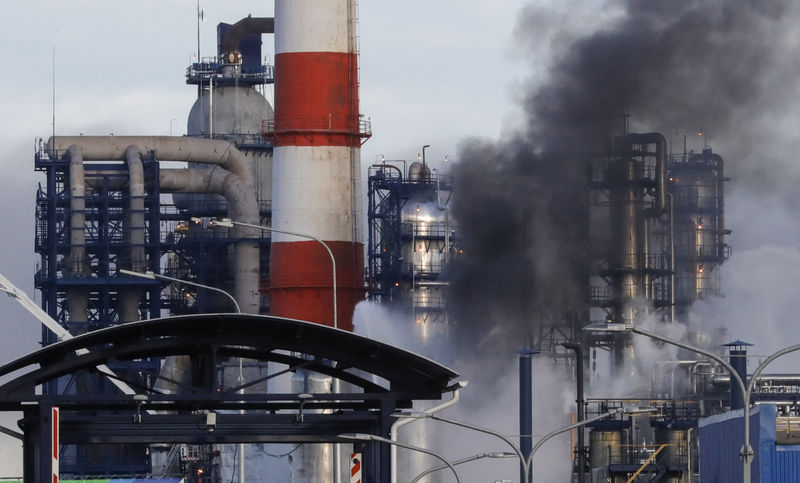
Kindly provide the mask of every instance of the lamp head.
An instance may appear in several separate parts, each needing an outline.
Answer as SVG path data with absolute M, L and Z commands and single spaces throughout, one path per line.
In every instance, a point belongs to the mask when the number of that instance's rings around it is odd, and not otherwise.
M 647 413 L 659 412 L 659 408 L 649 408 L 627 407 L 623 406 L 623 408 L 618 410 L 618 413 L 623 413 L 629 415 Z
M 151 279 L 153 280 L 157 278 L 154 273 L 150 271 L 144 272 L 138 272 L 125 269 L 118 269 L 118 273 L 137 277 Z
M 343 433 L 343 434 L 336 435 L 340 438 L 350 440 L 366 441 L 373 440 L 372 435 L 361 433 Z
M 589 332 L 622 332 L 631 331 L 633 328 L 633 326 L 622 323 L 616 323 L 613 322 L 609 323 L 598 323 L 592 324 L 585 326 L 582 330 Z
M 515 458 L 519 456 L 515 453 L 511 452 L 489 452 L 491 453 L 486 453 L 486 457 L 491 458 Z
M 398 418 L 421 419 L 428 418 L 432 416 L 430 413 L 422 412 L 396 412 L 391 414 L 391 417 Z

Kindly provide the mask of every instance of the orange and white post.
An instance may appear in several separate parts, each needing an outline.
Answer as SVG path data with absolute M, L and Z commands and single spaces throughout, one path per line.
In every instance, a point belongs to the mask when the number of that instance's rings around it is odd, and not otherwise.
M 52 483 L 58 483 L 59 479 L 59 426 L 60 424 L 59 407 L 51 407 L 51 419 L 52 451 Z
M 361 463 L 362 457 L 361 453 L 351 453 L 350 457 L 351 463 L 351 470 L 350 472 L 351 476 L 350 483 L 362 483 L 362 470 Z

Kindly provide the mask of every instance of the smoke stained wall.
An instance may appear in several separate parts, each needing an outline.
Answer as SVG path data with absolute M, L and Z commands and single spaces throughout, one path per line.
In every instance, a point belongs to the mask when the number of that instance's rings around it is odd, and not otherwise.
M 793 2 L 773 0 L 696 0 L 682 1 L 634 0 L 605 3 L 605 24 L 586 35 L 574 30 L 562 31 L 558 22 L 548 23 L 548 6 L 532 5 L 521 13 L 515 39 L 522 45 L 533 45 L 547 40 L 553 56 L 543 81 L 532 81 L 518 91 L 526 121 L 500 140 L 468 139 L 462 143 L 455 175 L 457 186 L 451 211 L 458 222 L 464 253 L 452 269 L 449 307 L 453 307 L 460 326 L 455 334 L 470 337 L 465 346 L 473 350 L 476 342 L 512 350 L 536 334 L 538 324 L 585 305 L 587 299 L 589 247 L 586 241 L 585 161 L 589 153 L 601 150 L 610 138 L 621 133 L 621 113 L 631 113 L 631 131 L 662 131 L 676 152 L 683 150 L 683 134 L 689 137 L 689 148 L 699 151 L 707 141 L 726 157 L 726 174 L 733 178 L 727 210 L 735 210 L 736 196 L 768 195 L 784 206 L 797 201 L 794 187 L 800 179 L 800 171 L 785 160 L 792 151 L 792 136 L 800 123 L 786 101 L 797 97 L 800 76 L 794 60 L 799 39 L 794 30 L 800 9 Z M 534 55 L 529 59 L 533 71 L 540 72 L 541 57 Z M 697 132 L 702 129 L 707 136 L 698 140 Z

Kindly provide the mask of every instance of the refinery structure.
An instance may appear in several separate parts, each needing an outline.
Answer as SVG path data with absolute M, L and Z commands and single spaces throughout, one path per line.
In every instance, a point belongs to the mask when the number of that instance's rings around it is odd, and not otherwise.
M 429 163 L 424 142 L 416 161 L 381 159 L 362 167 L 360 148 L 373 135 L 370 120 L 359 109 L 358 16 L 356 0 L 276 0 L 274 19 L 252 16 L 217 26 L 217 56 L 199 59 L 186 68 L 186 82 L 198 93 L 187 119 L 187 136 L 100 136 L 60 133 L 38 142 L 34 165 L 42 180 L 36 192 L 35 252 L 41 257 L 34 284 L 41 295 L 41 309 L 68 333 L 42 328 L 42 350 L 1 368 L 2 376 L 29 369 L 0 387 L 0 408 L 24 411 L 25 482 L 49 479 L 54 464 L 64 481 L 118 477 L 195 482 L 262 481 L 339 482 L 363 473 L 363 481 L 410 481 L 416 474 L 394 474 L 398 451 L 375 441 L 351 442 L 343 433 L 365 433 L 387 438 L 397 436 L 393 413 L 459 397 L 458 375 L 430 352 L 427 358 L 352 333 L 355 305 L 376 302 L 396 312 L 416 345 L 433 351 L 462 329 L 449 310 L 449 270 L 471 254 L 461 248 L 466 236 L 451 211 L 459 185 L 459 169 L 445 162 Z M 798 415 L 799 377 L 794 375 L 760 375 L 746 401 L 725 361 L 747 382 L 747 343 L 714 331 L 690 333 L 686 343 L 716 355 L 710 358 L 684 349 L 645 384 L 613 397 L 595 397 L 588 372 L 606 371 L 620 379 L 640 372 L 631 328 L 688 323 L 692 303 L 723 295 L 720 267 L 731 255 L 725 218 L 725 159 L 706 144 L 699 152 L 673 146 L 660 132 L 629 133 L 627 114 L 604 146 L 592 146 L 585 161 L 580 226 L 588 248 L 579 305 L 541 315 L 530 329 L 529 347 L 552 361 L 552 372 L 577 387 L 576 422 L 594 420 L 573 430 L 569 473 L 560 481 L 693 483 L 705 475 L 736 475 L 710 463 L 726 453 L 702 444 L 719 444 L 725 432 L 735 432 L 744 407 L 758 401 L 753 429 L 761 444 L 752 474 L 795 454 L 791 417 Z M 61 410 L 61 447 L 49 445 L 55 407 Z M 274 65 L 263 63 L 263 45 L 274 42 Z M 427 437 L 407 437 L 419 446 L 429 444 Z M 274 85 L 274 107 L 264 95 Z M 626 414 L 632 405 L 649 411 Z

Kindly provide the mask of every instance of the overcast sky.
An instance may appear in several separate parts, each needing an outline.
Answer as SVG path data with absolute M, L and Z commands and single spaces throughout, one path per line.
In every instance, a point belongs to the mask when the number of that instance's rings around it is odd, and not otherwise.
M 49 137 L 52 130 L 53 51 L 55 47 L 56 129 L 58 134 L 148 135 L 184 134 L 186 118 L 197 92 L 185 83 L 184 72 L 196 50 L 195 1 L 162 0 L 138 2 L 50 1 L 23 2 L 6 12 L 1 50 L 8 62 L 2 95 L 3 115 L 0 121 L 0 173 L 7 184 L 1 191 L 0 216 L 3 222 L 0 256 L 0 271 L 31 295 L 36 257 L 33 251 L 34 202 L 37 183 L 45 179 L 33 171 L 34 137 Z M 384 153 L 388 159 L 415 158 L 424 143 L 432 145 L 427 154 L 435 158 L 455 155 L 457 142 L 466 135 L 496 136 L 513 113 L 511 84 L 525 76 L 526 68 L 510 47 L 516 12 L 524 1 L 480 2 L 465 10 L 462 2 L 452 1 L 361 2 L 361 112 L 372 119 L 374 135 L 363 148 L 362 165 L 370 163 Z M 215 29 L 218 21 L 232 23 L 251 13 L 255 16 L 272 16 L 273 9 L 270 1 L 202 2 L 206 22 L 201 24 L 201 55 L 215 54 Z M 272 36 L 265 36 L 263 50 L 270 61 L 273 55 Z M 3 309 L 14 310 L 17 304 L 1 298 Z M 16 343 L 11 349 L 25 350 Z M 28 347 L 35 347 L 36 335 Z M 19 329 L 28 329 L 28 320 Z
M 5 182 L 0 194 L 0 272 L 33 297 L 33 277 L 38 259 L 33 250 L 35 186 L 45 178 L 33 171 L 34 137 L 49 137 L 52 130 L 53 52 L 55 48 L 56 126 L 58 134 L 149 135 L 185 134 L 187 116 L 197 91 L 185 83 L 184 73 L 197 49 L 196 1 L 192 0 L 143 0 L 138 2 L 81 0 L 59 1 L 32 0 L 4 8 L 0 52 L 6 61 L 0 121 L 0 178 Z M 423 144 L 431 144 L 428 154 L 433 158 L 454 157 L 458 140 L 468 135 L 496 137 L 514 115 L 512 85 L 529 74 L 512 42 L 516 14 L 525 0 L 497 0 L 493 2 L 466 2 L 454 0 L 388 2 L 370 0 L 360 2 L 361 112 L 372 119 L 374 135 L 363 148 L 362 165 L 367 165 L 383 154 L 389 159 L 415 159 Z M 3 334 L 0 338 L 0 362 L 7 362 L 38 347 L 39 324 L 10 297 L 0 298 Z M 201 55 L 216 53 L 216 24 L 222 22 L 232 23 L 246 16 L 272 16 L 272 1 L 204 1 L 200 2 L 206 20 L 201 25 Z M 0 476 L 19 476 L 19 445 L 0 434 Z M 264 36 L 263 52 L 271 60 L 274 53 L 271 36 Z M 0 423 L 16 429 L 14 418 L 5 418 Z
M 35 186 L 45 178 L 33 171 L 34 137 L 48 137 L 52 131 L 53 53 L 55 48 L 56 108 L 57 134 L 168 135 L 185 133 L 185 121 L 197 91 L 185 84 L 184 73 L 197 49 L 196 0 L 105 0 L 28 0 L 3 9 L 0 50 L 5 61 L 0 122 L 0 218 L 0 272 L 33 296 L 33 277 L 38 259 L 33 250 Z M 362 149 L 362 165 L 368 165 L 383 154 L 389 159 L 414 159 L 424 144 L 430 144 L 429 157 L 436 160 L 448 155 L 457 161 L 458 142 L 468 136 L 498 138 L 522 119 L 516 104 L 521 85 L 542 81 L 551 56 L 569 42 L 576 33 L 598 28 L 620 11 L 611 7 L 599 13 L 597 5 L 615 2 L 569 2 L 525 0 L 464 1 L 460 0 L 407 0 L 402 2 L 360 1 L 360 46 L 361 112 L 372 119 L 374 135 Z M 723 273 L 726 298 L 701 308 L 699 314 L 734 327 L 733 335 L 759 344 L 758 353 L 769 353 L 787 344 L 784 329 L 794 326 L 796 287 L 800 286 L 800 230 L 791 204 L 796 196 L 761 185 L 759 190 L 736 189 L 736 172 L 727 172 L 733 178 L 726 220 L 733 233 L 734 256 Z M 777 178 L 800 179 L 794 149 L 797 119 L 793 107 L 795 96 L 776 103 L 772 111 L 755 112 L 753 125 L 742 125 L 749 145 L 763 144 L 764 158 L 747 160 L 750 172 L 778 167 Z M 0 296 L 3 335 L 0 339 L 0 362 L 7 362 L 38 347 L 40 325 L 12 299 Z M 201 2 L 206 21 L 201 24 L 201 54 L 214 54 L 217 22 L 232 23 L 246 16 L 272 16 L 272 1 L 205 1 Z M 21 454 L 16 441 L 0 434 L 0 476 L 19 476 Z M 529 3 L 544 15 L 536 31 L 516 32 L 517 13 Z M 716 149 L 729 159 L 735 157 L 708 126 L 684 126 L 685 132 L 706 128 Z M 264 54 L 272 59 L 272 36 L 264 36 Z M 0 423 L 15 428 L 13 417 Z M 785 80 L 797 86 L 797 75 Z

